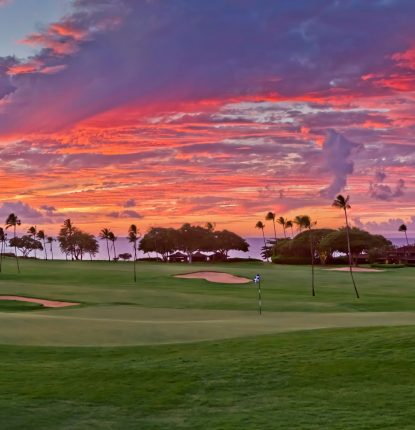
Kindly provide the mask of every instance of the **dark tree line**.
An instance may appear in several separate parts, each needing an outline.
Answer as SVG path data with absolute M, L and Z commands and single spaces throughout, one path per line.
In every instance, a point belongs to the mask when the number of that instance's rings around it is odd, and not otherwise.
M 209 223 L 204 227 L 185 223 L 179 229 L 156 227 L 150 229 L 142 238 L 139 245 L 139 249 L 146 253 L 151 252 L 155 252 L 161 255 L 163 260 L 167 261 L 170 255 L 178 251 L 187 255 L 189 263 L 192 259 L 194 253 L 199 251 L 204 252 L 211 252 L 218 253 L 226 259 L 230 250 L 237 250 L 245 252 L 249 251 L 249 245 L 245 240 L 233 232 L 226 230 L 216 231 L 213 225 Z

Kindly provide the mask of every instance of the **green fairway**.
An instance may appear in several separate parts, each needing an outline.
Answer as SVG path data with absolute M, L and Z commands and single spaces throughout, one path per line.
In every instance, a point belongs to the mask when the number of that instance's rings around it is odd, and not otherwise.
M 2 362 L 0 377 L 0 419 L 7 429 L 144 429 L 149 430 L 180 429 L 309 429 L 413 429 L 415 420 L 414 404 L 415 362 L 415 328 L 324 330 L 185 345 L 121 348 L 80 348 L 0 347 Z
M 9 300 L 7 301 L 0 301 L 0 315 L 1 317 L 1 312 L 8 312 L 27 311 L 39 309 L 42 309 L 42 305 L 41 305 L 34 303 L 30 303 L 18 301 Z
M 137 264 L 137 284 L 132 283 L 132 263 L 43 261 L 23 260 L 21 274 L 16 273 L 13 259 L 4 264 L 0 279 L 0 295 L 32 297 L 81 303 L 74 307 L 48 309 L 29 303 L 0 301 L 0 350 L 2 357 L 0 376 L 0 422 L 7 422 L 6 429 L 106 429 L 272 429 L 276 428 L 315 429 L 407 429 L 414 428 L 411 407 L 415 399 L 411 389 L 415 379 L 412 363 L 415 359 L 415 307 L 414 268 L 392 269 L 377 273 L 355 273 L 362 299 L 355 299 L 348 272 L 316 270 L 316 297 L 311 296 L 309 266 L 279 266 L 257 263 L 219 264 Z M 257 313 L 257 288 L 252 284 L 218 284 L 199 279 L 180 279 L 173 276 L 193 271 L 221 271 L 251 278 L 258 272 L 262 274 L 263 315 Z

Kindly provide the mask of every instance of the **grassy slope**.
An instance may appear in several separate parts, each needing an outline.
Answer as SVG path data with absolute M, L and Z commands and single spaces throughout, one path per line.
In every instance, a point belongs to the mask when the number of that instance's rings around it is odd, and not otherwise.
M 6 429 L 164 429 L 310 429 L 413 429 L 415 420 L 413 387 L 415 383 L 415 328 L 327 330 L 185 345 L 123 348 L 60 348 L 0 347 L 2 362 L 0 377 L 0 422 L 7 423 Z
M 410 327 L 323 330 L 209 342 L 160 346 L 105 348 L 60 348 L 21 346 L 0 346 L 0 423 L 7 429 L 218 429 L 397 429 L 413 429 L 415 420 L 413 387 L 415 383 L 415 328 Z M 6 322 L 19 321 L 21 315 L 83 315 L 93 317 L 101 312 L 117 311 L 117 318 L 130 318 L 128 313 L 144 308 L 152 318 L 167 317 L 163 312 L 194 312 L 197 318 L 203 318 L 210 312 L 232 311 L 242 313 L 256 308 L 256 289 L 245 286 L 212 284 L 202 280 L 182 280 L 171 278 L 172 274 L 201 269 L 206 271 L 206 266 L 139 264 L 139 285 L 131 283 L 131 265 L 125 264 L 24 261 L 22 275 L 15 274 L 13 261 L 9 261 L 0 277 L 0 294 L 14 294 L 84 302 L 81 308 L 2 314 L 0 344 L 10 333 Z M 309 316 L 348 311 L 352 320 L 368 311 L 415 311 L 413 268 L 373 274 L 355 274 L 363 297 L 360 301 L 355 300 L 347 273 L 317 271 L 317 298 L 311 298 L 309 292 L 309 267 L 242 265 L 211 266 L 211 270 L 221 270 L 250 277 L 258 271 L 264 276 L 264 305 L 268 315 L 270 311 L 311 312 Z M 21 317 L 21 331 L 36 336 L 36 325 Z M 86 333 L 91 329 L 91 323 L 86 319 L 81 326 Z M 197 330 L 192 320 L 187 329 Z M 56 323 L 52 318 L 47 325 L 53 328 Z M 382 314 L 378 324 L 388 321 Z

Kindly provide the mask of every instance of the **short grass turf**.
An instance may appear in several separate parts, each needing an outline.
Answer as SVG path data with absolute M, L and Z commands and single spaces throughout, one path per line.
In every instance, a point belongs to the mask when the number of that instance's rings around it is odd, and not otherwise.
M 256 309 L 256 288 L 251 284 L 218 284 L 199 279 L 188 279 L 174 278 L 176 274 L 205 270 L 222 271 L 252 279 L 257 272 L 262 274 L 263 305 L 266 311 L 316 312 L 415 311 L 415 268 L 392 269 L 376 273 L 354 273 L 361 296 L 361 300 L 356 300 L 348 272 L 327 271 L 322 268 L 316 268 L 316 297 L 311 297 L 310 266 L 286 266 L 256 263 L 220 264 L 165 264 L 137 263 L 137 284 L 132 281 L 132 263 L 44 261 L 21 260 L 22 273 L 17 274 L 14 259 L 6 259 L 0 278 L 0 294 L 22 295 L 78 302 L 91 306 L 127 304 L 151 308 L 250 310 Z
M 379 273 L 355 273 L 362 299 L 355 299 L 348 273 L 316 270 L 316 298 L 310 295 L 310 268 L 305 266 L 275 266 L 257 263 L 212 265 L 162 264 L 137 264 L 138 283 L 132 283 L 132 263 L 21 261 L 22 273 L 17 275 L 14 261 L 10 259 L 3 264 L 0 280 L 0 294 L 80 302 L 77 308 L 0 311 L 0 427 L 7 429 L 253 429 L 415 429 L 414 395 L 415 373 L 415 327 L 408 326 L 297 331 L 306 328 L 329 327 L 337 317 L 349 324 L 367 325 L 367 319 L 379 326 L 405 321 L 412 325 L 415 308 L 414 268 L 394 269 Z M 256 314 L 256 288 L 251 285 L 215 284 L 202 280 L 174 278 L 174 274 L 213 269 L 251 278 L 259 271 L 263 278 L 264 319 Z M 143 341 L 139 319 L 149 328 L 147 343 L 167 342 L 171 345 L 92 347 L 87 345 L 104 344 L 111 332 L 124 346 Z M 33 346 L 46 344 L 45 339 L 52 332 L 65 343 L 70 339 L 79 339 L 81 333 L 92 333 L 91 340 L 83 336 L 82 347 Z M 253 331 L 258 326 L 279 320 L 282 330 L 297 330 L 291 333 L 264 335 Z M 186 343 L 178 343 L 177 326 L 187 335 L 191 334 Z M 208 335 L 216 340 L 200 342 L 206 333 L 198 327 L 207 321 Z M 218 340 L 229 335 L 228 319 L 233 320 L 234 339 Z M 226 326 L 208 324 L 213 320 Z
M 0 421 L 3 429 L 143 429 L 150 430 L 181 429 L 305 429 L 309 430 L 332 429 L 415 429 L 415 391 L 415 328 L 408 327 L 324 330 L 182 345 L 122 348 L 88 348 L 0 347 L 2 362 L 0 369 Z
M 28 311 L 42 309 L 43 307 L 42 305 L 35 303 L 26 302 L 11 300 L 0 300 L 0 312 L 9 312 Z

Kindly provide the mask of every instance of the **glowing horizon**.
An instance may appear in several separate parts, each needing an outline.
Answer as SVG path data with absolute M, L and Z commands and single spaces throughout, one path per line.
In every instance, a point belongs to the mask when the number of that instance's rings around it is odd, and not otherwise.
M 413 26 L 415 6 L 403 0 L 368 0 L 363 8 L 355 2 L 325 0 L 289 2 L 261 1 L 185 1 L 105 0 L 64 1 L 51 15 L 46 13 L 49 1 L 38 0 L 37 16 L 44 14 L 42 25 L 27 21 L 27 34 L 20 41 L 28 55 L 0 57 L 0 142 L 2 190 L 0 196 L 0 220 L 15 211 L 25 226 L 36 225 L 55 235 L 65 218 L 71 218 L 75 224 L 96 235 L 102 227 L 110 227 L 119 235 L 125 235 L 131 222 L 137 224 L 143 233 L 151 226 L 179 226 L 185 222 L 200 224 L 215 222 L 218 229 L 228 228 L 248 238 L 259 235 L 254 226 L 269 211 L 290 218 L 307 213 L 321 226 L 336 227 L 344 224 L 341 212 L 330 206 L 336 194 L 351 195 L 353 224 L 373 232 L 399 236 L 397 225 L 407 223 L 409 236 L 415 224 L 415 30 Z M 18 17 L 24 5 L 19 1 L 0 1 L 0 13 Z M 14 46 L 5 44 L 1 52 L 12 52 Z M 64 14 L 56 19 L 58 9 Z M 270 237 L 273 229 L 267 222 Z

